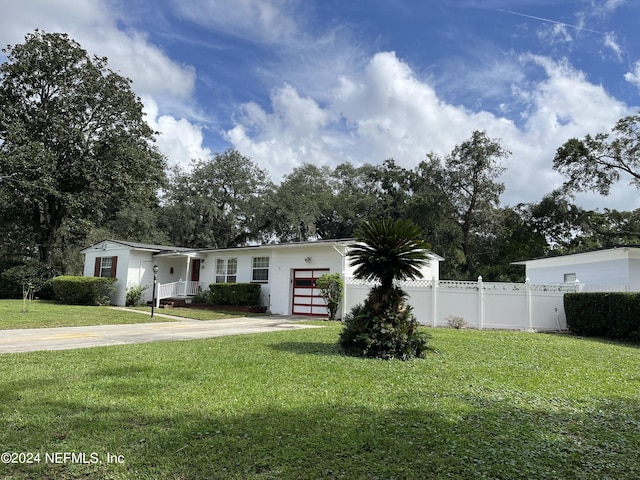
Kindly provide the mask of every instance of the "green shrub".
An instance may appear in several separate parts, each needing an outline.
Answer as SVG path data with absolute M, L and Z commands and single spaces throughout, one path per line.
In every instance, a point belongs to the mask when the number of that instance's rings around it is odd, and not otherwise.
M 211 283 L 207 304 L 218 305 L 243 306 L 253 306 L 259 304 L 260 294 L 260 284 L 242 283 Z
M 137 285 L 127 286 L 126 293 L 126 299 L 125 306 L 135 306 L 140 304 L 143 292 L 149 287 L 147 286 Z
M 35 295 L 41 300 L 55 300 L 55 293 L 53 287 L 53 279 L 49 279 Z
M 335 320 L 335 318 L 339 304 L 343 297 L 344 283 L 342 276 L 338 273 L 334 273 L 332 274 L 324 274 L 316 280 L 316 287 L 320 290 L 321 294 L 327 305 L 328 313 L 328 320 Z
M 1 274 L 2 280 L 7 283 L 1 288 L 9 293 L 9 297 L 0 296 L 0 298 L 19 298 L 21 293 L 23 298 L 32 298 L 37 297 L 43 299 L 53 299 L 53 295 L 50 280 L 58 274 L 52 266 L 37 262 L 30 262 L 30 263 L 14 266 L 5 270 Z
M 569 330 L 579 335 L 604 337 L 640 341 L 640 293 L 617 293 L 609 292 L 607 293 L 573 293 L 564 295 L 564 306 Z
M 193 304 L 200 305 L 205 305 L 212 304 L 211 299 L 211 292 L 208 288 L 208 290 L 203 290 L 199 289 L 197 293 L 194 297 L 192 301 Z
M 449 315 L 445 318 L 447 322 L 447 323 L 450 328 L 459 329 L 465 328 L 467 325 L 466 319 L 465 321 L 464 318 L 460 316 Z
M 22 297 L 22 287 L 12 279 L 4 275 L 4 272 L 17 265 L 13 264 L 0 264 L 0 299 L 18 299 Z
M 343 352 L 349 355 L 373 358 L 407 360 L 413 358 L 423 358 L 428 350 L 426 335 L 418 331 L 419 324 L 412 312 L 412 308 L 405 303 L 406 294 L 400 288 L 394 288 L 388 293 L 378 287 L 373 289 L 364 304 L 356 305 L 344 319 L 344 328 L 340 335 L 339 344 Z
M 53 279 L 53 289 L 55 293 L 56 299 L 65 304 L 80 305 L 105 305 L 109 303 L 109 297 L 115 290 L 116 278 L 98 277 L 70 276 L 60 276 Z

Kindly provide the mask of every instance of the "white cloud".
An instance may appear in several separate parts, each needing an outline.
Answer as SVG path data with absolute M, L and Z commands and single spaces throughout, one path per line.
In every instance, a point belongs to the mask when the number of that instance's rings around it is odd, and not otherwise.
M 625 4 L 627 0 L 605 0 L 602 4 L 598 4 L 596 1 L 592 1 L 592 6 L 597 13 L 603 14 L 608 14 L 614 11 L 619 7 Z
M 530 105 L 525 124 L 515 137 L 506 140 L 513 145 L 512 165 L 517 162 L 517 168 L 510 168 L 506 175 L 508 189 L 505 199 L 522 197 L 532 199 L 539 198 L 544 194 L 561 185 L 562 178 L 551 169 L 556 149 L 569 139 L 575 137 L 581 138 L 588 133 L 593 134 L 609 130 L 619 118 L 630 113 L 629 108 L 609 95 L 602 86 L 591 84 L 583 73 L 572 68 L 567 61 L 555 62 L 546 57 L 538 56 L 526 56 L 527 61 L 543 69 L 547 78 L 531 87 L 528 98 Z M 594 208 L 606 200 L 590 195 L 582 195 L 583 201 Z
M 195 69 L 191 66 L 177 64 L 167 57 L 165 53 L 150 43 L 144 34 L 137 32 L 126 33 L 110 28 L 103 31 L 94 30 L 91 36 L 82 35 L 83 40 L 78 39 L 85 49 L 108 57 L 110 68 L 132 79 L 134 89 L 141 95 L 154 95 L 158 97 L 166 96 L 187 99 L 192 93 L 195 82 Z
M 605 47 L 609 48 L 615 55 L 618 61 L 622 61 L 622 48 L 617 41 L 615 33 L 611 32 L 607 32 L 604 37 L 604 43 Z
M 173 0 L 175 12 L 213 32 L 225 34 L 257 44 L 269 52 L 269 59 L 258 62 L 256 70 L 268 84 L 278 86 L 271 91 L 270 106 L 248 101 L 237 109 L 233 126 L 222 133 L 227 141 L 270 171 L 276 182 L 302 161 L 333 166 L 346 161 L 357 163 L 379 163 L 391 157 L 411 169 L 431 151 L 443 155 L 468 138 L 474 129 L 486 130 L 490 137 L 502 139 L 503 146 L 514 153 L 507 162 L 505 202 L 536 201 L 563 181 L 551 168 L 555 151 L 566 139 L 609 130 L 617 119 L 636 110 L 616 100 L 565 61 L 556 61 L 544 56 L 487 53 L 481 64 L 492 66 L 480 72 L 467 68 L 455 68 L 458 79 L 425 79 L 392 51 L 368 55 L 362 41 L 352 41 L 350 30 L 334 23 L 319 34 L 308 29 L 310 7 L 298 0 Z M 127 4 L 104 0 L 24 0 L 20 2 L 0 1 L 5 4 L 0 19 L 0 44 L 21 42 L 25 34 L 37 27 L 49 32 L 66 31 L 92 53 L 108 56 L 110 67 L 133 79 L 136 92 L 143 98 L 150 125 L 161 133 L 157 144 L 172 164 L 187 166 L 191 159 L 208 157 L 212 152 L 203 147 L 203 128 L 192 121 L 204 123 L 207 119 L 197 118 L 193 101 L 196 72 L 192 66 L 176 63 L 141 31 L 122 29 Z M 566 43 L 580 38 L 581 32 L 601 33 L 587 28 L 586 13 L 573 25 L 535 17 L 543 22 L 547 41 Z M 622 205 L 628 209 L 639 207 L 636 189 L 618 189 L 607 202 L 597 197 L 581 196 L 590 206 Z M 445 101 L 437 88 L 444 89 L 448 82 L 447 98 L 456 98 L 456 91 L 463 90 L 481 99 L 473 109 Z M 592 1 L 592 11 L 611 12 L 624 3 L 620 0 Z M 487 99 L 499 104 L 498 112 L 521 112 L 521 117 L 512 119 L 481 109 Z M 607 47 L 618 56 L 623 55 L 616 35 L 608 34 L 603 37 Z M 624 78 L 640 88 L 640 61 Z
M 626 3 L 626 0 L 606 0 L 605 3 L 605 9 L 610 10 L 614 10 L 625 3 Z
M 632 71 L 626 73 L 624 77 L 626 81 L 630 82 L 631 83 L 640 89 L 640 61 L 636 61 L 633 66 L 633 67 Z
M 267 168 L 277 180 L 296 166 L 304 162 L 315 163 L 328 163 L 332 160 L 326 142 L 331 133 L 323 130 L 329 125 L 332 114 L 319 106 L 314 99 L 302 97 L 290 84 L 276 90 L 271 94 L 272 113 L 268 113 L 255 103 L 244 104 L 241 109 L 240 119 L 234 128 L 226 132 L 226 138 L 240 151 L 252 158 L 263 168 Z
M 139 95 L 174 96 L 185 98 L 191 94 L 195 81 L 195 72 L 192 67 L 177 64 L 170 59 L 157 47 L 149 42 L 145 34 L 136 31 L 124 32 L 116 26 L 121 14 L 104 0 L 85 0 L 80 2 L 73 0 L 24 0 L 20 2 L 4 2 L 3 13 L 0 17 L 0 45 L 22 43 L 26 34 L 38 28 L 48 33 L 63 32 L 67 33 L 91 54 L 108 57 L 110 68 L 133 80 L 133 87 Z
M 539 201 L 543 195 L 560 186 L 563 179 L 551 169 L 555 150 L 570 138 L 609 130 L 618 118 L 629 113 L 629 108 L 613 98 L 600 86 L 591 84 L 582 73 L 574 69 L 566 62 L 555 62 L 543 56 L 523 56 L 523 67 L 540 69 L 544 79 L 536 83 L 516 85 L 514 91 L 527 93 L 511 100 L 529 105 L 520 128 L 509 120 L 484 111 L 474 112 L 442 101 L 430 84 L 418 78 L 410 67 L 390 51 L 373 55 L 366 67 L 348 76 L 343 76 L 332 93 L 331 101 L 322 106 L 310 98 L 303 98 L 290 85 L 273 93 L 270 112 L 255 104 L 246 104 L 234 128 L 227 131 L 227 138 L 236 147 L 270 170 L 275 180 L 302 162 L 334 165 L 347 161 L 355 163 L 379 163 L 390 156 L 406 168 L 413 168 L 430 151 L 444 156 L 456 145 L 469 138 L 473 130 L 486 130 L 490 137 L 499 138 L 512 155 L 506 162 L 507 171 L 503 178 L 507 187 L 503 200 L 507 205 L 525 201 Z M 607 202 L 598 196 L 581 195 L 581 199 L 590 207 L 602 206 Z M 611 201 L 629 200 L 629 195 L 615 191 Z M 640 206 L 636 198 L 628 207 Z
M 194 0 L 187 2 L 176 0 L 173 5 L 181 15 L 198 24 L 207 26 L 237 37 L 256 42 L 274 44 L 285 42 L 298 32 L 297 25 L 291 14 L 298 2 L 290 0 Z
M 143 99 L 150 126 L 161 133 L 156 142 L 161 151 L 169 157 L 169 163 L 187 165 L 191 158 L 207 157 L 210 152 L 202 147 L 203 139 L 201 129 L 183 118 L 177 119 L 169 114 L 158 114 L 158 106 L 177 106 L 180 111 L 189 111 L 188 102 L 193 92 L 196 76 L 194 67 L 175 63 L 160 49 L 149 41 L 146 34 L 133 30 L 125 32 L 117 26 L 121 13 L 105 0 L 57 0 L 53 2 L 46 0 L 26 0 L 11 3 L 1 0 L 4 4 L 0 23 L 0 45 L 22 43 L 26 34 L 38 28 L 48 33 L 65 32 L 91 54 L 107 57 L 109 68 L 133 80 L 133 90 Z
M 552 23 L 541 27 L 538 31 L 538 37 L 541 39 L 553 44 L 560 42 L 568 43 L 574 41 L 569 29 L 572 26 L 562 23 Z M 578 31 L 583 27 L 579 25 L 575 27 Z
M 159 115 L 158 107 L 155 101 L 150 97 L 143 97 L 144 111 L 148 122 L 152 129 L 160 133 L 156 139 L 156 144 L 161 152 L 167 157 L 170 166 L 177 165 L 188 170 L 192 159 L 205 159 L 211 157 L 211 150 L 202 147 L 203 139 L 202 130 L 185 119 L 177 119 L 169 115 Z

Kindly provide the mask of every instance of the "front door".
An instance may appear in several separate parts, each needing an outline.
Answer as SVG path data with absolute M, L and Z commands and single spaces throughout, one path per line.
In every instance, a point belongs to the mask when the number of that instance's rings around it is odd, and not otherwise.
M 199 259 L 193 259 L 191 265 L 191 281 L 195 282 L 199 282 L 200 280 L 200 270 L 201 260 Z
M 293 274 L 292 305 L 292 315 L 326 316 L 328 312 L 325 301 L 316 287 L 315 282 L 320 276 L 330 272 L 328 268 L 321 269 L 294 269 Z

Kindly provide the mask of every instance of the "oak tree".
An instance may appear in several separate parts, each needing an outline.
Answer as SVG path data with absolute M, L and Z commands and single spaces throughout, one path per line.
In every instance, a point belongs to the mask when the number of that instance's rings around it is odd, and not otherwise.
M 263 233 L 270 227 L 271 219 L 264 199 L 273 191 L 273 186 L 265 171 L 261 169 L 249 158 L 231 149 L 205 160 L 194 160 L 189 171 L 176 167 L 173 171 L 166 194 L 160 223 L 168 233 L 172 244 L 196 248 L 211 247 L 229 247 L 242 245 L 251 240 L 259 240 Z
M 130 80 L 110 70 L 104 57 L 91 56 L 75 41 L 66 34 L 56 33 L 51 34 L 37 30 L 27 35 L 24 44 L 10 45 L 3 49 L 7 59 L 0 67 L 0 188 L 9 201 L 1 207 L 5 216 L 24 225 L 18 231 L 23 232 L 43 263 L 52 263 L 52 250 L 63 222 L 90 221 L 97 225 L 127 204 L 155 202 L 158 190 L 165 178 L 165 160 L 152 143 L 154 132 L 145 121 L 142 103 L 132 90 Z
M 557 149 L 553 164 L 554 169 L 565 176 L 565 188 L 570 192 L 594 190 L 603 195 L 608 195 L 613 184 L 621 180 L 622 176 L 627 175 L 630 179 L 632 184 L 640 189 L 640 115 L 628 116 L 618 121 L 610 133 L 599 133 L 594 136 L 588 134 L 582 139 L 573 138 Z

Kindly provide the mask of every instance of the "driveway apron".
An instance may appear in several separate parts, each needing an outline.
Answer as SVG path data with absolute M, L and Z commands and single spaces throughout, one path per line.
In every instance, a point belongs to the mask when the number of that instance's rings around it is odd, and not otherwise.
M 117 325 L 109 325 L 6 330 L 0 331 L 0 353 L 10 353 L 49 350 L 60 350 L 164 341 L 189 340 L 231 335 L 279 331 L 306 328 L 314 328 L 314 326 L 298 323 L 295 319 L 287 317 L 243 317 L 226 320 L 201 321 L 176 317 L 172 317 L 177 321 L 171 322 Z

